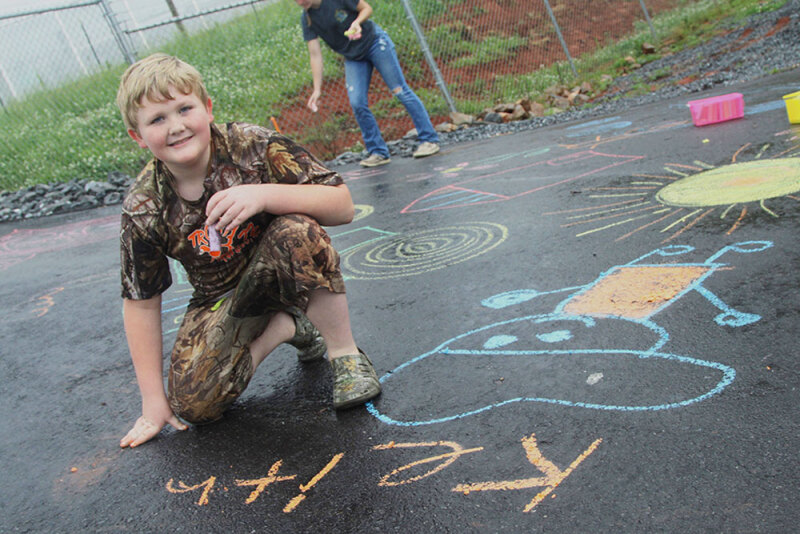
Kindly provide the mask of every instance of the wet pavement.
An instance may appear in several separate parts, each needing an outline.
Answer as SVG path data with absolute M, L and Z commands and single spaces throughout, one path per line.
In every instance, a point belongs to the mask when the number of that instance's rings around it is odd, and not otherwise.
M 287 345 L 268 357 L 245 393 L 221 422 L 180 432 L 165 430 L 157 439 L 135 450 L 119 450 L 118 441 L 139 414 L 139 397 L 122 330 L 118 266 L 118 207 L 0 226 L 1 436 L 0 532 L 360 532 L 787 532 L 800 520 L 798 506 L 798 318 L 800 178 L 800 126 L 789 124 L 781 96 L 800 89 L 800 70 L 696 97 L 739 91 L 745 96 L 745 118 L 700 128 L 692 126 L 684 97 L 616 115 L 443 148 L 441 155 L 420 160 L 398 159 L 379 169 L 341 168 L 358 206 L 356 221 L 329 231 L 343 258 L 355 336 L 381 374 L 385 393 L 373 404 L 338 414 L 330 406 L 330 373 L 325 363 L 301 365 Z M 163 302 L 166 355 L 191 290 L 178 269 Z

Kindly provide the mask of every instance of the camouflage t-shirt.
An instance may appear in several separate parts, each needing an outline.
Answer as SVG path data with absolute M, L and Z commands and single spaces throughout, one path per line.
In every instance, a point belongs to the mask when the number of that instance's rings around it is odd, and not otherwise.
M 156 159 L 148 163 L 129 190 L 123 203 L 121 231 L 121 274 L 123 298 L 138 300 L 152 298 L 164 292 L 173 283 L 167 258 L 174 258 L 182 264 L 194 289 L 191 305 L 207 304 L 234 288 L 252 256 L 262 230 L 275 218 L 271 213 L 260 213 L 221 236 L 221 250 L 212 250 L 206 225 L 205 205 L 214 193 L 239 184 L 277 183 L 338 185 L 343 183 L 340 174 L 328 169 L 306 150 L 291 140 L 263 127 L 241 123 L 230 123 L 223 126 L 211 125 L 212 150 L 209 175 L 205 178 L 203 195 L 197 201 L 187 201 L 178 195 L 173 177 L 164 163 Z

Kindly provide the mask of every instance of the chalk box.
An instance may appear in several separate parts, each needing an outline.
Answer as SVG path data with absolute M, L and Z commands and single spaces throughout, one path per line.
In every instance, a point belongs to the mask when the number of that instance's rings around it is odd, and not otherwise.
M 701 126 L 741 118 L 744 114 L 744 108 L 743 95 L 740 93 L 732 93 L 724 95 L 691 101 L 687 104 L 690 109 L 693 122 L 695 126 Z
M 789 122 L 793 124 L 800 124 L 800 92 L 796 92 L 783 96 L 788 116 Z

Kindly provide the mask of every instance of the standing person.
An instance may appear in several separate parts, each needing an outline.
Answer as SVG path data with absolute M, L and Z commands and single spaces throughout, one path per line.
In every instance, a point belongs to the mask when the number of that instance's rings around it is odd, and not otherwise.
M 394 44 L 386 32 L 377 24 L 369 20 L 373 10 L 365 0 L 295 0 L 304 11 L 301 17 L 303 36 L 308 46 L 313 83 L 313 92 L 306 105 L 313 111 L 317 111 L 322 88 L 323 66 L 320 38 L 333 50 L 345 57 L 345 80 L 351 107 L 361 131 L 369 156 L 361 161 L 361 166 L 372 167 L 390 163 L 389 151 L 374 116 L 368 106 L 368 92 L 373 70 L 377 69 L 392 93 L 405 107 L 415 126 L 421 143 L 413 154 L 415 158 L 433 155 L 439 151 L 439 139 L 424 105 L 406 82 L 397 57 Z
M 153 438 L 167 424 L 183 430 L 185 423 L 214 422 L 245 389 L 258 365 L 282 342 L 296 346 L 300 361 L 321 360 L 327 350 L 333 376 L 333 405 L 337 410 L 359 405 L 380 394 L 380 385 L 369 358 L 356 345 L 351 332 L 347 300 L 338 256 L 322 226 L 350 223 L 355 209 L 349 192 L 340 175 L 328 169 L 302 147 L 266 128 L 244 123 L 213 124 L 212 104 L 197 70 L 177 58 L 156 53 L 130 66 L 122 78 L 116 99 L 131 138 L 153 155 L 125 196 L 121 225 L 121 268 L 124 326 L 141 396 L 142 414 L 119 445 L 132 448 Z M 168 258 L 176 259 L 184 267 L 194 291 L 172 350 L 166 393 L 163 382 L 161 313 L 162 295 L 172 282 Z

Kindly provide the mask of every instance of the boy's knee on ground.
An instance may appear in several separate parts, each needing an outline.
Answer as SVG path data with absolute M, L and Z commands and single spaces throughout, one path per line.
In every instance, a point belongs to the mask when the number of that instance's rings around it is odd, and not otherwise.
M 210 423 L 222 417 L 223 413 L 245 390 L 253 374 L 252 358 L 248 350 L 245 348 L 237 352 L 239 357 L 230 358 L 227 362 L 220 361 L 216 366 L 210 367 L 206 365 L 193 366 L 184 370 L 176 370 L 174 366 L 170 369 L 168 389 L 168 399 L 173 412 L 184 420 L 194 424 Z M 214 358 L 203 358 L 207 362 L 211 362 Z

